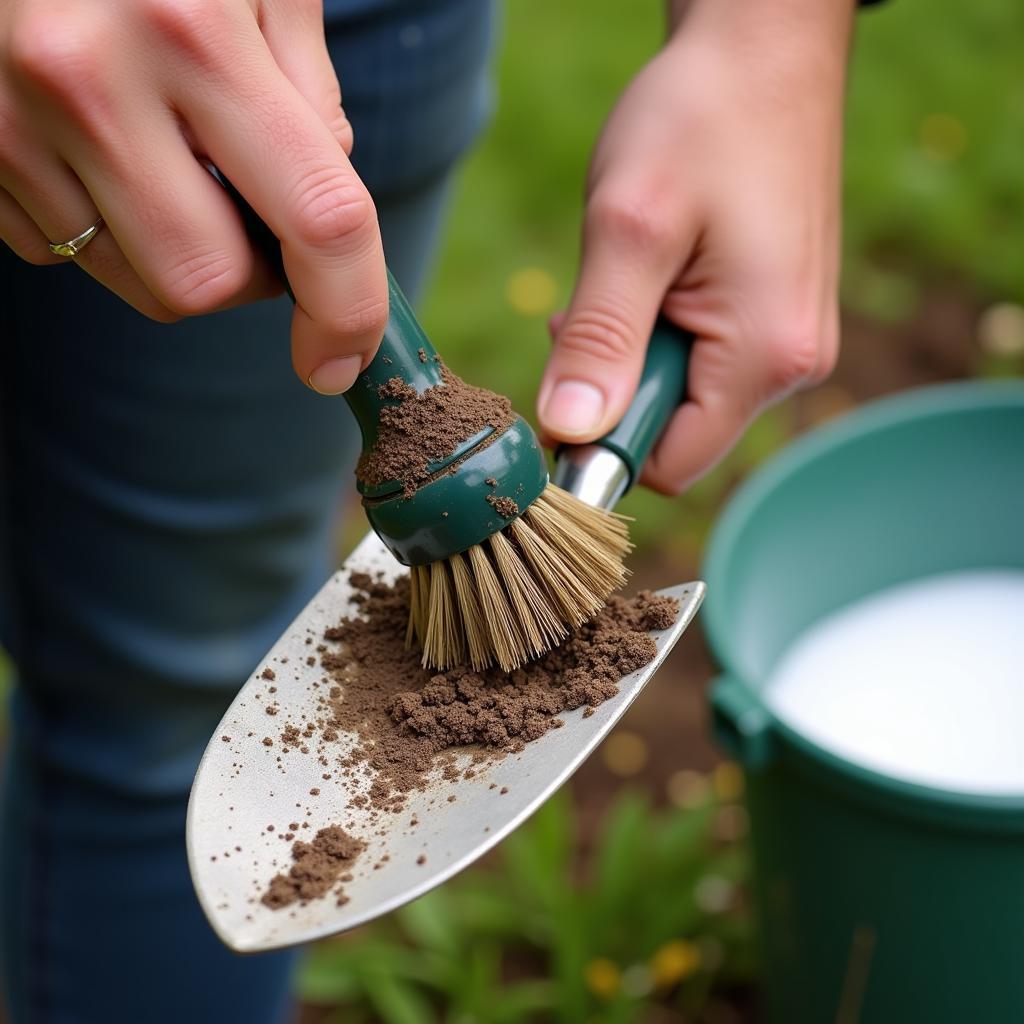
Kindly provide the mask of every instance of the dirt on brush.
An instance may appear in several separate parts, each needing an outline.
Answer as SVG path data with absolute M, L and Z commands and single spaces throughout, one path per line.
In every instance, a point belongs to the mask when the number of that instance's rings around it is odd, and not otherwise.
M 487 494 L 485 500 L 504 518 L 510 520 L 515 518 L 519 515 L 520 511 L 518 504 L 511 498 L 506 496 L 498 497 L 492 494 Z
M 647 631 L 668 628 L 679 611 L 675 599 L 643 592 L 630 599 L 613 595 L 601 612 L 545 656 L 509 674 L 493 668 L 477 672 L 464 665 L 442 672 L 423 669 L 418 651 L 406 649 L 404 641 L 409 599 L 408 577 L 386 585 L 357 572 L 351 578 L 362 613 L 326 631 L 325 638 L 341 648 L 323 653 L 322 663 L 336 683 L 321 700 L 329 717 L 323 725 L 324 738 L 354 731 L 362 741 L 345 766 L 350 769 L 365 761 L 375 773 L 368 800 L 379 809 L 399 810 L 404 803 L 403 794 L 422 786 L 437 754 L 452 748 L 478 744 L 496 756 L 515 751 L 562 724 L 558 716 L 564 711 L 597 705 L 618 693 L 618 680 L 653 660 L 657 648 Z M 282 734 L 282 741 L 295 743 L 298 737 Z
M 448 458 L 467 440 L 490 426 L 496 434 L 508 428 L 516 419 L 510 401 L 505 397 L 485 389 L 470 386 L 441 364 L 442 383 L 420 393 L 399 377 L 392 378 L 378 389 L 378 397 L 395 402 L 381 408 L 377 439 L 373 447 L 359 458 L 356 473 L 358 481 L 366 487 L 376 487 L 395 480 L 402 486 L 404 497 L 411 497 L 429 476 L 428 464 Z

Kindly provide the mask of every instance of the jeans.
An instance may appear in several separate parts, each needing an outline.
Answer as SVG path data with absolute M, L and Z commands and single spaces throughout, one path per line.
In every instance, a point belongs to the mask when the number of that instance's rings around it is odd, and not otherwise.
M 290 303 L 282 298 L 166 326 L 145 320 L 73 265 L 34 269 L 4 250 L 0 255 L 0 640 L 17 668 L 2 801 L 2 965 L 10 1024 L 279 1022 L 288 1016 L 291 953 L 238 958 L 215 940 L 192 891 L 184 849 L 184 819 L 190 783 L 203 748 L 239 685 L 330 572 L 339 501 L 350 484 L 359 437 L 343 400 L 316 396 L 295 378 L 289 359 Z M 377 203 L 389 265 L 406 289 L 415 293 L 435 237 L 451 170 L 485 118 L 491 11 L 483 0 L 327 0 L 328 39 L 356 140 L 353 160 Z

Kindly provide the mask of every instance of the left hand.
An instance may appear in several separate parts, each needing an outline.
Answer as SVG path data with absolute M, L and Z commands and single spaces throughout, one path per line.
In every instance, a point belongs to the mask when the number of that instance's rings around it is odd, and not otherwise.
M 538 399 L 540 425 L 549 439 L 578 443 L 594 440 L 619 422 L 636 389 L 650 332 L 659 312 L 696 335 L 690 368 L 688 401 L 677 411 L 647 463 L 642 481 L 660 492 L 677 495 L 724 456 L 760 408 L 829 374 L 838 350 L 839 193 L 843 92 L 852 0 L 749 0 L 742 4 L 692 0 L 666 46 L 631 83 L 613 111 L 596 148 L 589 176 L 580 273 L 568 312 L 554 322 L 555 343 Z

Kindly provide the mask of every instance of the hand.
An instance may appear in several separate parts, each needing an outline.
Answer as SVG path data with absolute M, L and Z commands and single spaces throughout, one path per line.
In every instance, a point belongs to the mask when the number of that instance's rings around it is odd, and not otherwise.
M 610 117 L 597 146 L 590 171 L 579 277 L 567 314 L 553 322 L 555 345 L 538 396 L 542 431 L 554 440 L 578 443 L 596 439 L 618 422 L 635 392 L 650 331 L 659 311 L 697 335 L 690 366 L 689 400 L 677 411 L 647 463 L 642 481 L 665 494 L 677 494 L 725 455 L 760 408 L 801 386 L 819 381 L 833 369 L 838 347 L 837 291 L 842 100 L 851 11 L 849 0 L 751 0 L 742 4 L 696 0 L 676 6 L 680 23 L 666 46 L 629 86 Z
M 0 236 L 20 257 L 36 265 L 57 262 L 46 243 L 74 237 L 102 215 L 105 226 L 75 260 L 86 271 L 148 317 L 169 321 L 246 302 L 281 289 L 253 252 L 233 204 L 201 163 L 210 160 L 226 175 L 281 240 L 285 268 L 297 299 L 292 328 L 292 360 L 300 379 L 326 394 L 345 390 L 375 353 L 388 312 L 384 259 L 374 205 L 348 160 L 353 140 L 324 40 L 321 0 L 5 0 L 0 6 Z

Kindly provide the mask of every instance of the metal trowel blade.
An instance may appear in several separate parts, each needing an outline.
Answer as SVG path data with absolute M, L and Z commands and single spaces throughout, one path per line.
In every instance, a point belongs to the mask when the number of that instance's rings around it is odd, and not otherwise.
M 315 702 L 322 691 L 311 685 L 324 677 L 318 659 L 307 665 L 326 628 L 360 611 L 351 601 L 350 572 L 364 571 L 391 581 L 407 570 L 398 564 L 375 535 L 370 534 L 319 592 L 255 670 L 230 707 L 207 747 L 194 780 L 187 816 L 187 850 L 193 882 L 201 904 L 218 937 L 229 947 L 245 954 L 291 946 L 351 929 L 409 902 L 467 867 L 525 820 L 580 766 L 616 723 L 655 672 L 693 618 L 704 596 L 704 583 L 694 582 L 659 591 L 679 599 L 680 611 L 672 627 L 651 634 L 659 650 L 651 664 L 621 680 L 618 693 L 584 718 L 582 709 L 562 714 L 565 724 L 496 763 L 474 765 L 474 777 L 462 780 L 460 772 L 471 764 L 471 753 L 460 751 L 458 782 L 432 776 L 425 792 L 413 791 L 399 814 L 352 806 L 353 787 L 369 787 L 370 779 L 323 781 L 324 767 L 313 753 L 283 752 L 278 738 L 283 722 L 323 717 Z M 338 824 L 368 844 L 344 889 L 350 900 L 341 907 L 332 895 L 274 911 L 259 901 L 273 875 L 289 869 L 291 844 L 281 834 L 291 822 L 308 822 L 297 837 L 311 839 L 319 828 Z M 331 753 L 344 756 L 359 743 L 355 734 L 341 734 Z M 265 713 L 269 699 L 280 705 L 278 717 Z M 267 666 L 275 672 L 273 684 L 261 676 Z

